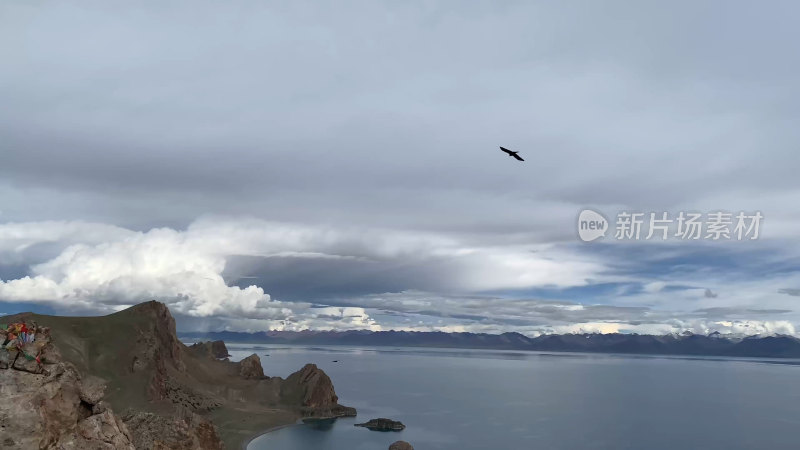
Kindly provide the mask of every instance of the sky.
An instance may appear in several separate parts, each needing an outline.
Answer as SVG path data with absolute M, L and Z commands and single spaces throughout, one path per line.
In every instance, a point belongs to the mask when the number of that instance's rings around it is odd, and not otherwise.
M 795 25 L 800 6 L 796 2 L 696 1 L 451 2 L 145 1 L 129 4 L 8 0 L 0 8 L 0 314 L 24 311 L 77 315 L 107 314 L 152 298 L 167 303 L 182 330 L 348 329 L 546 333 L 586 332 L 792 334 L 800 333 L 800 180 L 797 176 L 800 108 L 800 31 Z M 670 239 L 616 239 L 613 229 L 621 211 L 677 215 L 682 211 L 762 214 L 757 239 L 679 239 L 670 227 Z M 588 207 L 609 221 L 607 236 L 588 243 L 579 239 L 577 216 Z M 523 163 L 500 152 L 500 145 L 521 152 Z

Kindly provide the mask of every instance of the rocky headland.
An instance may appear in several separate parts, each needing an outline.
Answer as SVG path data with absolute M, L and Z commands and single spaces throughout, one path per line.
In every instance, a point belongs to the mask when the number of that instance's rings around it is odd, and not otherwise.
M 239 362 L 220 360 L 228 355 L 223 343 L 210 343 L 189 347 L 179 341 L 175 332 L 175 322 L 166 306 L 154 301 L 137 305 L 123 311 L 103 317 L 59 317 L 25 313 L 0 318 L 0 323 L 36 323 L 41 325 L 21 348 L 0 349 L 0 448 L 12 450 L 42 449 L 167 450 L 197 449 L 202 450 L 237 449 L 252 436 L 264 430 L 297 422 L 301 418 L 355 416 L 355 409 L 340 405 L 330 378 L 315 365 L 309 364 L 285 379 L 265 375 L 258 356 L 253 355 Z
M 189 347 L 190 351 L 194 352 L 195 355 L 202 356 L 208 356 L 213 358 L 222 359 L 229 357 L 230 355 L 225 344 L 222 340 L 215 340 L 217 341 L 199 342 L 194 344 Z

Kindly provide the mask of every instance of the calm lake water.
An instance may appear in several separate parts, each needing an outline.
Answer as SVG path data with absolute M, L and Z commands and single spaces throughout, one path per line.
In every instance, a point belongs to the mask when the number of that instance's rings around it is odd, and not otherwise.
M 311 361 L 330 374 L 341 403 L 359 409 L 357 419 L 340 419 L 328 427 L 297 425 L 263 435 L 252 442 L 247 450 L 385 450 L 395 440 L 407 440 L 418 450 L 555 449 L 800 449 L 800 367 L 797 361 L 763 361 L 740 359 L 704 359 L 495 351 L 386 348 L 303 347 L 230 344 L 234 361 L 253 353 L 260 354 L 267 375 L 284 377 Z M 352 425 L 379 416 L 402 421 L 408 427 L 402 432 L 375 432 Z

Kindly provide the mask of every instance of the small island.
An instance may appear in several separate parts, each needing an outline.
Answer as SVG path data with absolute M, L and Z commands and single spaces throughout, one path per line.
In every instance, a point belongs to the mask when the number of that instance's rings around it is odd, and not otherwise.
M 405 425 L 400 422 L 385 418 L 376 418 L 378 419 L 373 419 L 365 423 L 355 424 L 354 426 L 360 427 L 364 427 L 374 431 L 401 431 L 405 429 Z

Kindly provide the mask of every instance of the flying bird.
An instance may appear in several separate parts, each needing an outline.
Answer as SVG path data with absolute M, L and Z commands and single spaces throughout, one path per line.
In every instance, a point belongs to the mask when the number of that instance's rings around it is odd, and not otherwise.
M 505 152 L 505 153 L 519 161 L 524 161 L 524 159 L 518 155 L 518 152 L 512 151 L 500 146 L 501 151 Z

